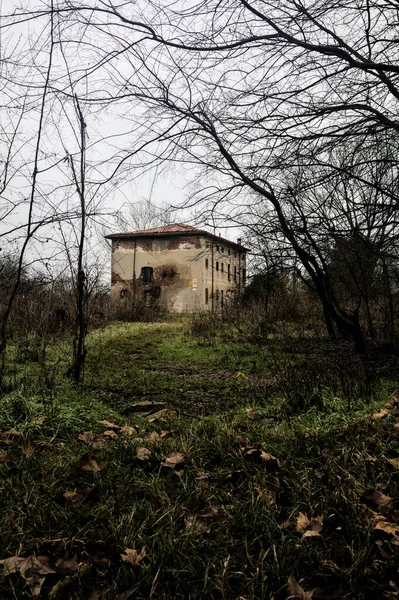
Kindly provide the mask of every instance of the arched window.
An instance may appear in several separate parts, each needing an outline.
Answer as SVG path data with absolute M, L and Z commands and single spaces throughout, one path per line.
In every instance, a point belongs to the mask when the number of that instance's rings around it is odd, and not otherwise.
M 148 267 L 142 267 L 141 272 L 140 278 L 143 285 L 147 285 L 152 283 L 153 277 L 153 269 L 154 268 L 146 266 Z

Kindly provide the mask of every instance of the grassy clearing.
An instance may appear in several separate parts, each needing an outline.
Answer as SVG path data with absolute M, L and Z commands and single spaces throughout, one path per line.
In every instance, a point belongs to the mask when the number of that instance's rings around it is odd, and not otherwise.
M 215 339 L 212 344 L 190 337 L 186 322 L 114 325 L 91 334 L 85 384 L 77 390 L 58 373 L 47 390 L 43 390 L 43 368 L 28 360 L 18 362 L 19 387 L 2 399 L 0 419 L 0 559 L 37 557 L 28 570 L 20 561 L 12 574 L 11 562 L 3 564 L 0 598 L 27 598 L 40 589 L 40 597 L 58 599 L 175 598 L 248 599 L 306 597 L 286 582 L 293 575 L 305 591 L 315 590 L 313 598 L 397 598 L 399 538 L 395 534 L 398 513 L 399 471 L 389 460 L 399 456 L 397 423 L 399 411 L 395 406 L 381 419 L 366 417 L 382 407 L 391 397 L 396 382 L 380 382 L 372 401 L 359 398 L 350 402 L 326 389 L 317 405 L 291 411 L 293 399 L 278 387 L 267 367 L 267 351 L 232 339 Z M 310 534 L 314 521 L 298 530 L 300 512 L 310 519 L 324 517 L 319 535 Z M 127 562 L 126 548 L 138 551 L 137 558 Z M 384 518 L 393 531 L 374 528 Z M 376 490 L 393 499 L 380 503 Z M 54 348 L 48 363 L 59 364 Z M 83 441 L 77 436 L 85 432 L 93 433 Z

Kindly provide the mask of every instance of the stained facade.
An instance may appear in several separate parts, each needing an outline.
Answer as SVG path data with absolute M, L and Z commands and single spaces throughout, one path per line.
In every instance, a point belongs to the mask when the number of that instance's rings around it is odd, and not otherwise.
M 203 309 L 220 310 L 233 294 L 239 294 L 244 288 L 246 276 L 246 249 L 239 240 L 235 243 L 202 230 L 183 224 L 175 224 L 162 227 L 127 233 L 117 233 L 106 236 L 112 243 L 111 299 L 115 302 L 121 303 L 127 307 L 141 305 L 158 306 L 170 312 L 191 312 Z

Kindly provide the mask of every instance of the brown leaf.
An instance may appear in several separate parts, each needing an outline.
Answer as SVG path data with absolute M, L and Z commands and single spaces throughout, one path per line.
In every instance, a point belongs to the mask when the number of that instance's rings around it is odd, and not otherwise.
M 10 458 L 9 454 L 5 453 L 0 453 L 0 464 L 3 463 L 4 463 L 10 460 Z
M 148 461 L 150 458 L 152 453 L 150 452 L 152 451 L 147 448 L 143 447 L 138 447 L 136 451 L 136 455 L 139 460 L 142 461 Z
M 391 458 L 389 458 L 385 457 L 388 462 L 395 468 L 397 468 L 399 465 L 399 457 Z
M 179 452 L 175 452 L 170 456 L 166 458 L 161 462 L 162 466 L 167 467 L 173 469 L 178 465 L 179 465 L 185 462 L 185 456 Z
M 396 536 L 396 533 L 399 532 L 399 525 L 394 523 L 389 522 L 384 516 L 380 515 L 376 515 L 374 521 L 374 525 L 373 529 L 382 531 L 390 535 Z
M 109 429 L 113 429 L 117 430 L 122 428 L 118 425 L 112 423 L 107 420 L 103 420 L 98 422 L 104 425 Z
M 208 522 L 202 518 L 196 515 L 192 515 L 187 518 L 186 523 L 186 531 L 193 535 L 200 535 L 205 534 L 210 532 L 210 528 Z
M 63 557 L 56 560 L 55 566 L 57 570 L 67 575 L 77 572 L 79 568 L 79 563 L 77 560 L 77 555 L 71 558 Z
M 135 549 L 131 549 L 127 548 L 124 551 L 121 555 L 122 560 L 126 562 L 127 562 L 134 567 L 138 566 L 142 560 L 143 560 L 146 555 L 146 551 L 144 546 L 139 553 Z
M 376 413 L 370 415 L 373 420 L 378 420 L 386 416 L 390 413 L 390 410 L 386 408 L 384 410 L 383 408 L 380 412 Z
M 262 450 L 260 455 L 262 462 L 271 467 L 272 466 L 278 468 L 280 467 L 280 461 L 274 456 Z
M 10 445 L 17 441 L 18 441 L 22 438 L 22 434 L 19 432 L 13 429 L 12 429 L 5 432 L 0 432 L 0 442 L 6 445 Z
M 310 530 L 308 530 L 304 532 L 302 537 L 304 538 L 311 537 L 321 537 L 320 533 L 316 532 L 318 531 Z
M 372 491 L 362 496 L 362 498 L 366 504 L 375 508 L 379 511 L 388 508 L 393 499 L 379 491 Z
M 135 434 L 138 432 L 137 428 L 127 425 L 125 425 L 121 427 L 120 431 L 123 435 L 128 436 L 130 436 Z
M 34 598 L 39 595 L 47 574 L 55 573 L 54 569 L 49 566 L 49 557 L 41 556 L 37 557 L 32 555 L 26 558 L 16 556 L 1 560 L 0 562 L 4 567 L 3 575 L 6 576 L 16 572 L 20 573 L 30 587 L 31 594 Z
M 296 526 L 296 530 L 304 532 L 302 537 L 310 537 L 319 536 L 321 531 L 323 527 L 324 517 L 320 516 L 309 519 L 304 513 L 300 512 L 298 516 Z
M 289 595 L 290 593 L 290 598 L 294 599 L 305 600 L 311 600 L 315 591 L 313 590 L 305 592 L 303 588 L 299 584 L 295 578 L 293 574 L 291 574 L 288 579 L 288 583 L 287 588 Z
M 248 443 L 246 439 L 242 436 L 238 435 L 233 435 L 232 437 L 233 441 L 241 446 L 245 447 Z
M 96 486 L 91 486 L 79 491 L 75 490 L 71 491 L 70 490 L 66 491 L 63 495 L 66 500 L 71 502 L 75 508 L 81 506 L 86 500 L 89 496 L 96 488 Z
M 308 529 L 309 525 L 309 520 L 305 514 L 301 512 L 300 512 L 297 519 L 296 528 L 297 531 L 304 531 Z
M 398 432 L 399 432 L 399 423 L 396 423 L 394 426 L 395 431 Z
M 92 445 L 93 442 L 95 438 L 95 435 L 92 433 L 94 432 L 86 432 L 78 434 L 78 439 L 82 441 L 87 445 Z
M 246 459 L 250 459 L 262 464 L 269 470 L 274 470 L 280 468 L 280 463 L 278 459 L 269 453 L 263 450 L 259 447 L 257 448 L 253 448 L 247 451 L 244 455 Z
M 395 396 L 392 399 L 385 404 L 385 408 L 391 410 L 395 409 L 395 408 L 399 407 L 399 398 Z
M 85 443 L 87 445 L 93 448 L 97 448 L 103 446 L 109 442 L 110 438 L 104 434 L 98 435 L 93 434 L 93 432 L 85 432 L 77 435 L 78 439 Z
M 157 432 L 153 431 L 150 435 L 146 437 L 144 441 L 147 443 L 157 444 L 158 443 L 163 439 L 162 435 Z
M 28 441 L 22 448 L 22 453 L 27 457 L 31 456 L 35 450 L 36 447 L 32 440 L 28 440 Z
M 91 457 L 87 455 L 86 455 L 84 456 L 83 456 L 79 464 L 80 468 L 85 471 L 88 472 L 98 472 L 102 470 L 106 467 L 107 463 L 106 461 L 98 461 L 94 458 Z
M 3 575 L 4 577 L 11 574 L 19 571 L 20 564 L 22 564 L 25 560 L 25 558 L 16 556 L 14 556 L 9 558 L 0 560 L 0 565 L 3 565 Z
M 104 431 L 103 436 L 104 436 L 108 437 L 112 439 L 118 438 L 118 436 L 116 432 L 110 429 L 111 430 L 108 430 Z
M 32 423 L 40 425 L 44 423 L 44 422 L 47 418 L 47 416 L 42 416 L 40 417 L 39 417 L 32 419 Z
M 163 409 L 155 413 L 149 417 L 148 416 L 148 421 L 151 423 L 157 421 L 157 420 L 161 421 L 170 422 L 176 420 L 178 414 L 174 411 L 169 409 Z
M 360 460 L 365 460 L 363 461 L 374 463 L 378 461 L 378 458 L 371 455 L 367 455 L 355 454 L 356 458 L 357 458 Z

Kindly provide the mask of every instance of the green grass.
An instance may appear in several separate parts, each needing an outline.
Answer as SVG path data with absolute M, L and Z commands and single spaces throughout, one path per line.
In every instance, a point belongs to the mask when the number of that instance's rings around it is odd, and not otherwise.
M 14 365 L 16 388 L 2 399 L 0 432 L 14 429 L 22 435 L 9 439 L 0 436 L 0 453 L 8 453 L 8 460 L 0 464 L 0 560 L 13 556 L 46 556 L 54 571 L 45 577 L 40 597 L 58 599 L 118 598 L 153 599 L 288 599 L 287 580 L 292 573 L 306 591 L 317 587 L 314 598 L 383 599 L 399 585 L 397 537 L 373 530 L 364 495 L 377 489 L 394 499 L 388 518 L 393 522 L 397 517 L 399 471 L 385 459 L 399 456 L 398 437 L 394 425 L 399 417 L 396 409 L 380 421 L 365 416 L 384 405 L 397 382 L 380 382 L 372 400 L 359 397 L 348 405 L 347 399 L 325 389 L 317 404 L 293 410 L 293 398 L 270 382 L 275 374 L 269 372 L 268 350 L 218 337 L 209 344 L 190 335 L 187 321 L 176 321 L 163 324 L 116 324 L 90 334 L 85 381 L 78 389 L 64 378 L 66 348 L 61 348 L 62 361 L 57 364 L 57 348 L 51 348 L 47 359 L 59 369 L 47 389 L 43 389 L 43 367 L 29 360 Z M 92 449 L 78 439 L 78 434 L 90 431 L 100 436 L 107 427 L 99 422 L 105 419 L 121 426 L 127 424 L 136 428 L 135 433 L 111 439 Z M 18 572 L 1 579 L 0 598 L 29 598 L 33 589 Z M 310 517 L 324 516 L 321 536 L 304 538 L 295 528 L 299 511 Z M 125 548 L 140 550 L 145 546 L 147 555 L 136 568 L 121 559 Z M 184 454 L 184 463 L 174 469 L 163 466 L 163 460 L 177 452 Z M 68 570 L 57 565 L 57 560 L 76 557 L 79 568 Z M 260 447 L 280 461 L 262 462 L 258 453 L 246 453 Z M 105 468 L 95 472 L 81 469 L 89 457 Z M 140 461 L 136 453 L 141 446 L 151 450 L 150 461 Z M 136 404 L 144 401 L 153 403 L 153 409 Z

